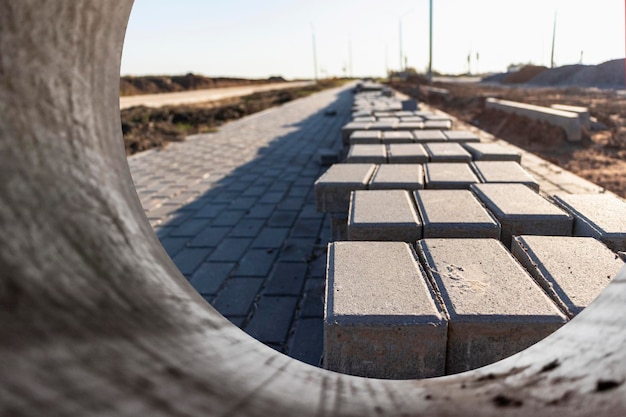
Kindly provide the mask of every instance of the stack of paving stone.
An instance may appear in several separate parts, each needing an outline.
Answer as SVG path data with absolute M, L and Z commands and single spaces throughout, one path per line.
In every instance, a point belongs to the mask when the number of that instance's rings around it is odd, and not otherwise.
M 480 142 L 479 138 L 466 131 L 450 130 L 452 122 L 444 116 L 421 111 L 401 110 L 398 102 L 372 91 L 355 95 L 354 120 L 343 128 L 344 144 L 350 147 L 344 162 L 334 165 L 316 181 L 317 211 L 332 213 L 331 234 L 335 242 L 329 243 L 324 333 L 324 367 L 359 376 L 396 379 L 433 377 L 477 368 L 514 354 L 549 335 L 585 308 L 609 282 L 623 264 L 617 253 L 626 250 L 626 203 L 612 194 L 559 195 L 549 199 L 539 194 L 540 186 L 520 164 L 520 154 L 503 145 Z

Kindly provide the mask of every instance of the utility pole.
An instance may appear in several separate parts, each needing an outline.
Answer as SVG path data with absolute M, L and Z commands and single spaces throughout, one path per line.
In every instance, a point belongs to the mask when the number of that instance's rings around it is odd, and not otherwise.
M 399 71 L 402 71 L 403 63 L 403 57 L 402 38 L 402 17 L 400 17 L 399 20 Z
M 349 53 L 348 62 L 348 74 L 351 79 L 353 77 L 352 58 L 352 49 L 351 36 L 349 36 L 348 45 L 348 55 Z
M 432 67 L 433 45 L 433 0 L 430 0 L 429 3 L 429 54 L 428 75 L 428 79 L 429 83 L 432 83 Z
M 555 10 L 553 25 L 552 45 L 551 50 L 551 61 L 550 59 L 551 64 L 551 68 L 554 68 L 555 64 L 554 57 L 555 49 L 556 29 L 557 17 L 557 13 Z
M 316 44 L 315 33 L 313 25 L 311 23 L 312 38 L 313 58 L 314 69 L 314 73 L 315 81 L 318 81 L 318 70 L 317 63 Z

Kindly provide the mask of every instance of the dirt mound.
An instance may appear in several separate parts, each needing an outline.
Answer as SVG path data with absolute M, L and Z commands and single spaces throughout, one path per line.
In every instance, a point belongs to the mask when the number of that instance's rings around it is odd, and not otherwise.
M 585 65 L 571 65 L 550 69 L 541 73 L 529 81 L 528 85 L 534 86 L 553 87 L 592 87 L 608 89 L 622 89 L 625 87 L 624 68 L 624 59 L 617 59 L 600 64 L 591 66 Z
M 261 84 L 267 82 L 267 80 L 261 79 L 248 79 L 225 77 L 206 77 L 191 73 L 183 75 L 167 76 L 125 76 L 120 78 L 120 95 L 123 96 L 143 94 L 152 94 L 183 91 L 202 89 L 218 88 L 236 86 Z M 281 77 L 271 77 L 272 82 L 278 81 L 278 78 L 284 81 Z
M 540 74 L 549 69 L 544 66 L 526 65 L 519 70 L 513 73 L 506 75 L 501 81 L 502 84 L 521 84 L 526 83 Z

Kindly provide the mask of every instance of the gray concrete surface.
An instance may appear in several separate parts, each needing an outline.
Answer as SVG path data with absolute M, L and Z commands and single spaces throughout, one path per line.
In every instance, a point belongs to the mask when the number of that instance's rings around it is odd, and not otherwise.
M 406 130 L 402 131 L 382 131 L 382 144 L 409 144 L 414 142 L 414 136 L 411 131 Z
M 344 162 L 349 163 L 356 163 L 360 164 L 367 163 L 382 164 L 387 162 L 387 154 L 385 145 L 379 144 L 356 144 L 350 146 L 347 156 Z
M 372 178 L 368 187 L 370 190 L 385 189 L 402 189 L 411 191 L 424 188 L 424 172 L 423 165 L 419 164 L 391 164 L 380 165 Z
M 317 206 L 318 211 L 327 213 L 334 212 L 347 213 L 349 208 L 350 194 L 352 190 L 366 189 L 370 179 L 374 172 L 376 167 L 374 164 L 335 164 L 329 168 L 326 172 L 315 181 L 315 187 Z
M 479 180 L 473 172 L 469 165 L 465 163 L 428 163 L 424 165 L 425 173 L 425 188 L 430 189 L 468 189 L 471 185 L 479 182 Z
M 460 144 L 456 143 L 427 143 L 424 145 L 429 155 L 431 162 L 470 162 L 472 159 L 471 154 L 466 151 Z
M 348 240 L 372 241 L 394 241 L 414 243 L 422 237 L 422 224 L 410 194 L 407 190 L 362 190 L 352 192 L 347 228 L 347 234 Z
M 477 368 L 507 357 L 537 342 L 561 327 L 567 320 L 557 307 L 499 241 L 494 239 L 424 239 L 418 243 L 418 253 L 444 304 L 448 317 L 449 330 L 446 357 L 446 373 L 451 374 Z
M 486 184 L 474 184 L 470 188 L 485 205 L 495 216 L 501 224 L 501 240 L 507 247 L 511 246 L 512 236 L 525 234 L 538 235 L 552 235 L 571 236 L 573 228 L 573 217 L 545 199 L 528 187 L 522 184 Z
M 480 138 L 472 132 L 465 130 L 448 130 L 443 132 L 449 142 L 462 143 L 471 143 L 480 142 Z
M 431 142 L 445 142 L 448 140 L 441 130 L 436 130 L 432 130 L 414 131 L 415 141 L 420 143 Z
M 350 145 L 359 144 L 381 144 L 381 131 L 375 130 L 359 130 L 353 132 L 350 136 L 349 141 Z
M 578 236 L 590 236 L 595 237 L 602 241 L 614 251 L 622 251 L 626 250 L 626 202 L 614 195 L 610 194 L 586 194 L 572 195 L 558 194 L 553 197 L 557 203 L 575 217 L 574 234 Z
M 540 188 L 539 184 L 519 163 L 512 161 L 474 161 L 471 165 L 481 182 L 488 183 L 521 183 L 538 192 Z
M 387 378 L 402 379 L 444 375 L 447 333 L 447 324 L 414 251 L 408 244 L 397 242 L 336 242 L 329 246 L 328 281 L 324 320 L 324 343 L 325 349 L 324 366 L 329 369 L 350 374 L 375 378 Z
M 423 238 L 500 238 L 500 224 L 485 208 L 469 190 L 418 190 L 414 194 L 417 205 L 423 224 Z
M 541 236 L 518 236 L 513 239 L 512 248 L 512 253 L 529 272 L 567 316 L 571 318 L 588 306 L 600 293 L 623 266 L 624 262 L 601 242 L 591 237 Z
M 474 161 L 513 161 L 521 163 L 521 153 L 517 148 L 499 143 L 467 143 L 462 145 L 472 156 Z
M 422 164 L 429 161 L 429 156 L 425 149 L 421 144 L 415 143 L 390 143 L 387 147 L 388 163 L 399 163 Z

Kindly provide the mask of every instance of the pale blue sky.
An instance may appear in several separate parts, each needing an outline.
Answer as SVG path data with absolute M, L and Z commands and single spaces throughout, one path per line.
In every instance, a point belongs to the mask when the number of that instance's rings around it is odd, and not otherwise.
M 126 75 L 199 73 L 210 76 L 233 76 L 257 78 L 279 75 L 289 78 L 312 78 L 314 74 L 312 36 L 315 32 L 318 68 L 321 76 L 350 74 L 350 61 L 353 76 L 384 75 L 387 68 L 396 69 L 400 66 L 399 26 L 402 25 L 402 49 L 408 65 L 423 71 L 428 63 L 428 0 L 220 0 L 135 0 L 126 36 L 121 73 Z M 624 58 L 624 2 L 615 0 L 531 0 L 519 1 L 497 0 L 434 0 L 434 46 L 433 69 L 447 73 L 467 72 L 467 55 L 472 54 L 471 71 L 503 71 L 511 63 L 530 62 L 549 66 L 553 19 L 557 11 L 556 65 L 577 64 L 583 50 L 583 64 L 595 64 L 617 58 Z M 478 51 L 479 61 L 474 60 Z

